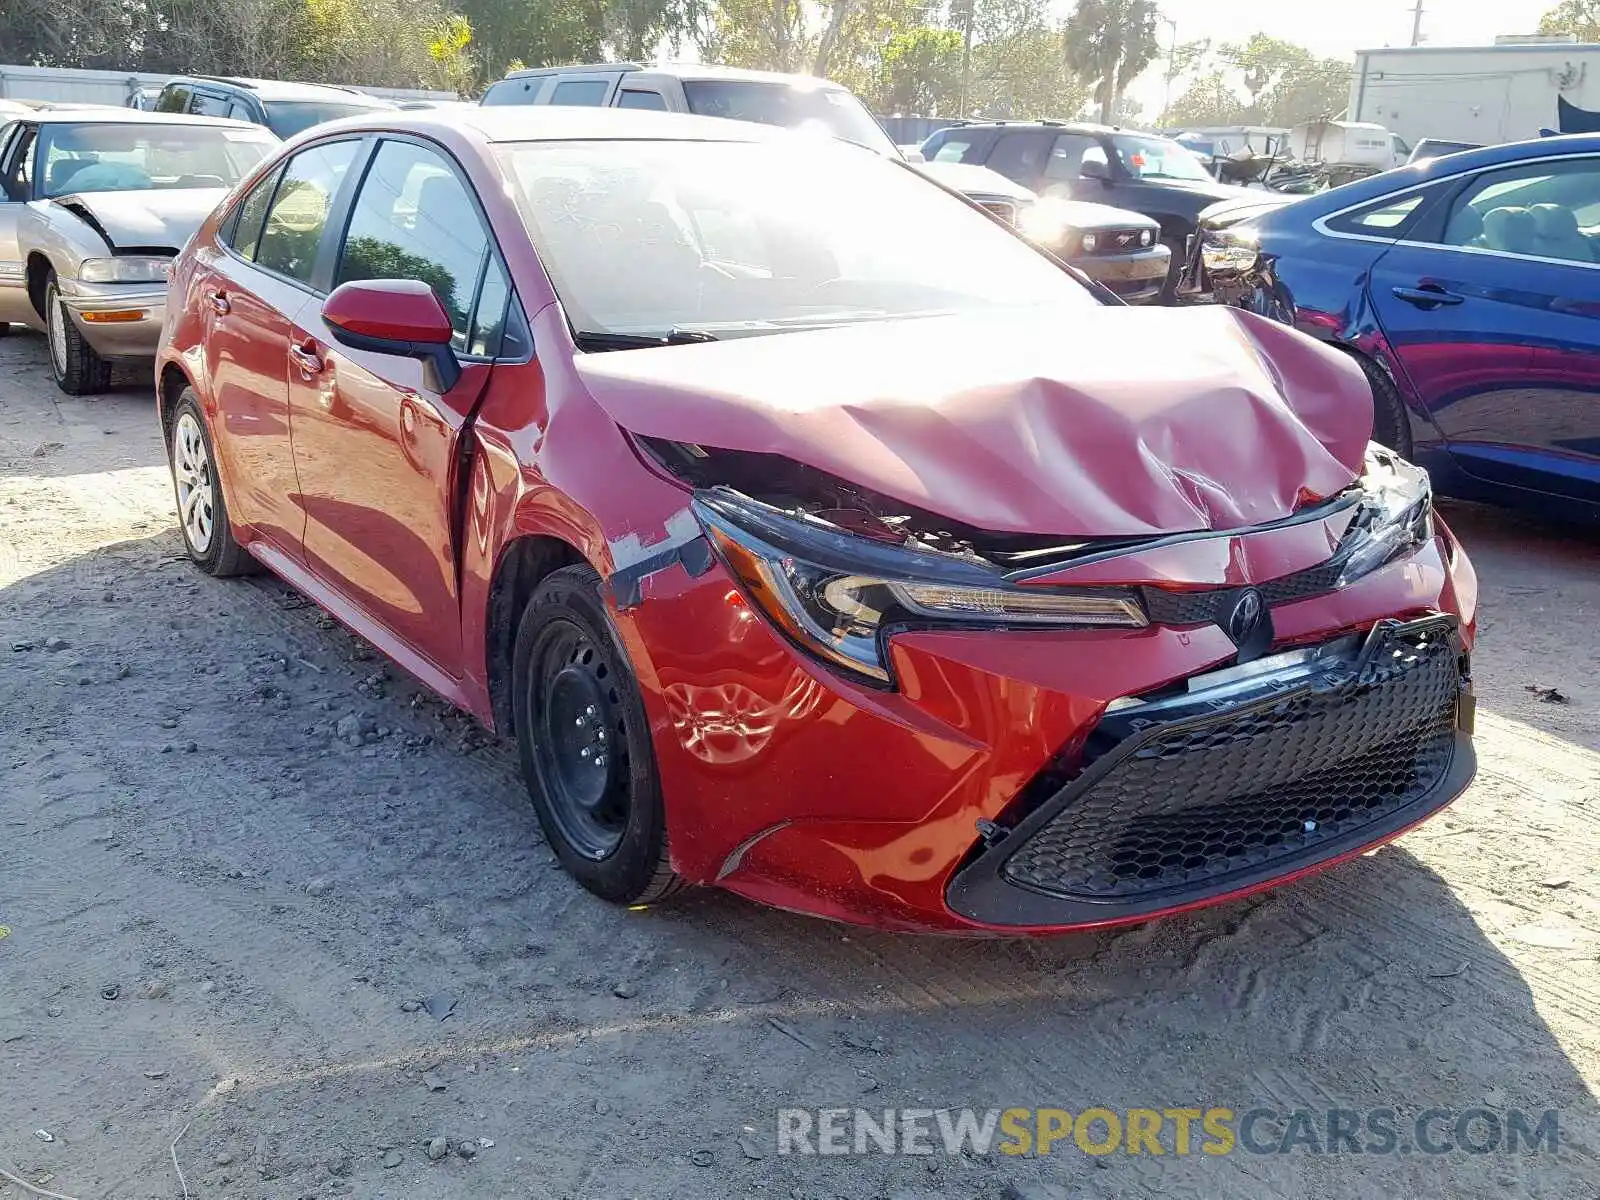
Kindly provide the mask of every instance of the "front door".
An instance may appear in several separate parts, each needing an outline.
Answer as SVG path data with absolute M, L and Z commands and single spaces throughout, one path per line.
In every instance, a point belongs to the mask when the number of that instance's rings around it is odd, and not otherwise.
M 1461 469 L 1488 482 L 1600 499 L 1600 297 L 1600 158 L 1571 156 L 1487 171 L 1466 182 L 1430 227 L 1416 230 L 1381 256 L 1371 275 L 1372 302 L 1403 369 Z
M 465 181 L 438 151 L 407 139 L 381 141 L 353 202 L 330 285 L 365 279 L 410 279 L 428 282 L 450 313 L 464 372 L 447 393 L 431 389 L 422 364 L 411 358 L 344 347 L 335 340 L 315 303 L 304 309 L 291 337 L 290 395 L 295 459 L 306 515 L 304 546 L 308 566 L 447 675 L 459 678 L 461 649 L 455 549 L 451 517 L 459 436 L 488 380 L 489 362 L 471 355 L 473 307 L 492 254 L 485 224 Z
M 0 180 L 4 181 L 0 195 L 0 323 L 25 323 L 39 326 L 39 318 L 28 295 L 26 275 L 26 257 L 20 245 L 19 226 L 32 192 L 33 164 L 36 126 L 15 122 L 8 128 L 0 153 Z

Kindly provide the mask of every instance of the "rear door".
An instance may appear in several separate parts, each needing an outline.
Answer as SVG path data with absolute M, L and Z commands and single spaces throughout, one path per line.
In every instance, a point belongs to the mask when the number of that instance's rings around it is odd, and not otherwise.
M 311 282 L 316 253 L 342 183 L 363 148 L 360 139 L 351 139 L 309 146 L 254 186 L 222 227 L 217 243 L 196 248 L 198 300 L 205 315 L 203 350 L 219 426 L 215 432 L 235 520 L 253 528 L 290 557 L 300 558 L 305 519 L 291 441 L 288 382 L 292 321 L 314 299 Z
M 0 194 L 0 322 L 39 324 L 26 288 L 26 258 L 18 236 L 22 216 L 32 192 L 33 166 L 37 127 L 29 123 L 16 122 L 9 126 L 4 142 L 0 147 L 0 178 L 3 182 L 3 190 Z
M 1489 482 L 1600 500 L 1600 156 L 1565 156 L 1484 171 L 1459 182 L 1451 196 L 1380 258 L 1371 276 L 1372 303 L 1405 372 L 1462 470 Z
M 1054 135 L 1044 130 L 1019 130 L 999 133 L 983 164 L 1023 186 L 1038 191 L 1044 182 L 1044 173 L 1050 158 Z
M 349 210 L 348 225 L 326 272 L 319 273 L 318 290 L 362 279 L 413 279 L 429 284 L 451 316 L 462 373 L 455 386 L 442 393 L 431 389 L 423 365 L 413 358 L 343 347 L 333 338 L 316 301 L 305 306 L 291 336 L 290 386 L 295 462 L 306 511 L 304 545 L 308 566 L 446 675 L 460 677 L 461 640 L 452 512 L 459 438 L 486 383 L 497 346 L 488 347 L 486 329 L 499 330 L 506 304 L 507 280 L 472 189 L 451 160 L 429 144 L 396 137 L 380 141 Z M 489 297 L 483 313 L 478 312 L 480 295 Z

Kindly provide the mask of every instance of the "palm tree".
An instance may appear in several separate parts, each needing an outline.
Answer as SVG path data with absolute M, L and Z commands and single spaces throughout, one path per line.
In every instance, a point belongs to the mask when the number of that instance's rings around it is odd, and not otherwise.
M 1101 122 L 1107 124 L 1127 85 L 1160 54 L 1156 30 L 1161 17 L 1155 0 L 1079 0 L 1064 29 L 1067 67 L 1094 88 Z

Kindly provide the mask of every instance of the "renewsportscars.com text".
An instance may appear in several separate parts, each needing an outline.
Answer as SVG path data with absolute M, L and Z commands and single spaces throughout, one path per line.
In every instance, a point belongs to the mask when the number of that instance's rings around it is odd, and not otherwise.
M 1313 1154 L 1519 1154 L 1556 1151 L 1560 1137 L 1558 1111 L 1424 1108 L 1407 1115 L 1395 1108 L 1325 1110 L 1253 1108 L 1241 1111 L 1216 1106 L 1118 1110 L 1096 1106 L 1076 1112 L 1058 1108 L 959 1109 L 787 1108 L 777 1112 L 777 1147 L 779 1155 L 1015 1155 L 1061 1153 L 1150 1155 Z

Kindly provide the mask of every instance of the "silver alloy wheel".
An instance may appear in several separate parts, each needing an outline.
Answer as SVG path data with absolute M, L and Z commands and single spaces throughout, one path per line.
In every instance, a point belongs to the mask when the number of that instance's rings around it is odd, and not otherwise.
M 204 438 L 198 422 L 190 412 L 184 412 L 179 416 L 173 436 L 171 453 L 180 517 L 189 546 L 195 554 L 203 556 L 208 550 L 212 539 L 214 524 L 214 486 L 212 469 Z
M 48 340 L 53 364 L 57 379 L 65 379 L 68 368 L 68 355 L 66 322 L 69 318 L 57 292 L 53 288 L 47 299 L 47 316 Z

